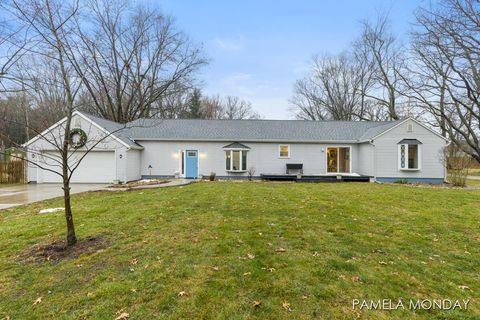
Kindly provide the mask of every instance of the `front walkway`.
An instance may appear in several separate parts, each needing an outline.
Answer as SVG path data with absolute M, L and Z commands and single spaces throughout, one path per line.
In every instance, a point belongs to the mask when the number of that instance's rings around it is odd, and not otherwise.
M 186 179 L 171 179 L 169 182 L 165 183 L 149 185 L 141 185 L 133 187 L 128 188 L 112 187 L 108 187 L 103 190 L 112 191 L 126 191 L 133 190 L 150 189 L 161 188 L 170 187 L 174 187 L 187 185 L 197 181 L 198 180 Z

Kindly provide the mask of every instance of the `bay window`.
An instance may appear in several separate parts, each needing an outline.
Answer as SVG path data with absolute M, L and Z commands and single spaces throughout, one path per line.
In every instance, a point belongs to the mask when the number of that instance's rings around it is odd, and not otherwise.
M 225 151 L 226 155 L 226 171 L 246 171 L 247 169 L 247 150 L 227 150 Z
M 223 147 L 225 153 L 226 167 L 226 171 L 233 172 L 247 172 L 247 153 L 250 149 L 249 147 L 241 143 L 237 142 L 234 142 L 230 144 Z
M 399 158 L 399 170 L 420 170 L 421 164 L 421 142 L 415 139 L 404 139 L 399 142 L 398 146 L 399 150 L 398 154 Z

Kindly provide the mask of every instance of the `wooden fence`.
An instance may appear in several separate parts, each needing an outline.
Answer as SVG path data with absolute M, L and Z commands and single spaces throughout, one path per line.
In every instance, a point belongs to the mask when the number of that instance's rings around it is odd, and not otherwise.
M 0 161 L 0 183 L 26 183 L 26 161 Z

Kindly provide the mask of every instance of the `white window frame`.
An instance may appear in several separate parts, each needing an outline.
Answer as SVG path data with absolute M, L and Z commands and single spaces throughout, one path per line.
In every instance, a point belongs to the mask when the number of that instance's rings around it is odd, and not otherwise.
M 291 154 L 290 149 L 290 144 L 282 144 L 278 145 L 278 158 L 283 159 L 289 159 Z M 288 155 L 286 156 L 281 156 L 281 147 L 287 147 L 288 149 Z
M 325 171 L 327 175 L 338 175 L 343 173 L 344 174 L 350 174 L 352 173 L 353 165 L 353 161 L 352 146 L 331 145 L 327 145 L 325 149 Z M 349 172 L 338 172 L 339 161 L 338 160 L 339 153 L 337 150 L 337 172 L 328 172 L 328 149 L 331 148 L 337 148 L 335 149 L 344 148 L 349 148 L 349 162 L 350 160 L 349 168 Z
M 247 164 L 248 166 L 248 149 L 238 149 L 232 148 L 230 149 L 224 149 L 225 153 L 225 158 L 227 155 L 227 153 L 230 153 L 230 168 L 228 171 L 226 167 L 225 168 L 226 172 L 247 172 L 248 170 L 246 165 L 246 170 L 240 169 L 243 168 L 243 153 L 245 152 L 247 160 Z M 233 151 L 239 151 L 240 153 L 240 157 L 239 166 L 240 170 L 233 170 Z M 226 166 L 226 161 L 225 164 Z
M 416 144 L 418 149 L 417 150 L 417 161 L 418 165 L 417 168 L 408 168 L 408 157 L 409 159 L 408 151 L 409 147 L 408 149 L 409 144 L 399 144 L 398 147 L 398 170 L 401 171 L 420 171 L 421 169 L 421 163 L 422 155 L 421 157 L 422 151 L 422 145 L 420 144 Z M 404 146 L 405 148 L 405 163 L 407 167 L 403 168 L 401 166 L 401 147 Z

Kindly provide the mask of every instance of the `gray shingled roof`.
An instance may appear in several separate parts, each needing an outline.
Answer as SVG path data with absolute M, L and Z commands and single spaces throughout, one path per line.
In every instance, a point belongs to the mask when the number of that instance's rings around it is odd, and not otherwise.
M 137 149 L 142 149 L 143 147 L 137 144 L 137 143 L 130 139 L 129 131 L 130 129 L 128 124 L 122 124 L 115 122 L 89 114 L 82 112 L 83 115 L 89 118 L 94 122 L 107 131 L 111 133 L 116 137 L 129 146 L 129 147 Z
M 141 119 L 128 124 L 131 128 L 129 134 L 132 139 L 136 141 L 152 139 L 175 140 L 207 140 L 230 141 L 289 141 L 293 142 L 342 141 L 349 141 L 354 142 L 365 141 L 396 125 L 400 121 L 380 122 L 354 121 L 313 121 L 291 120 L 221 120 L 167 119 L 163 120 L 155 119 Z
M 249 149 L 251 148 L 243 144 L 237 142 L 233 142 L 233 143 L 227 145 L 222 148 L 225 149 Z
M 306 142 L 352 142 L 367 141 L 399 123 L 400 121 L 369 122 L 365 121 L 314 121 L 292 120 L 210 120 L 188 119 L 141 119 L 128 123 L 125 128 L 120 130 L 124 125 L 89 115 L 87 116 L 107 130 L 118 130 L 115 135 L 130 145 L 138 147 L 133 141 L 141 143 L 142 140 L 188 140 L 245 142 L 250 141 Z

